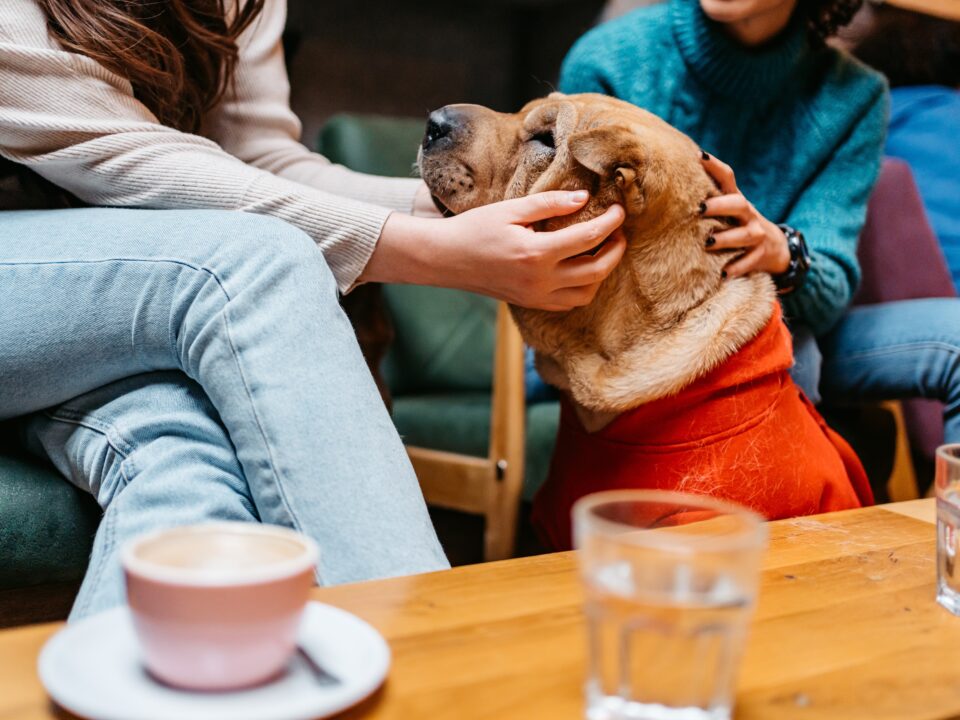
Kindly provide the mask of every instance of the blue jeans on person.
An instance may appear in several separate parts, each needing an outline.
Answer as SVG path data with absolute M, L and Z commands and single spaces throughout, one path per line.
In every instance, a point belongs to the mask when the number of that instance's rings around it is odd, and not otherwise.
M 71 614 L 73 620 L 124 602 L 118 547 L 144 531 L 209 520 L 257 521 L 295 528 L 313 537 L 322 548 L 317 580 L 329 584 L 447 568 L 408 457 L 366 367 L 350 325 L 339 307 L 335 281 L 312 239 L 283 221 L 238 212 L 81 209 L 75 210 L 0 212 L 0 419 L 19 417 L 25 446 L 49 459 L 71 483 L 93 494 L 105 512 L 95 539 L 90 565 Z
M 960 443 L 960 298 L 935 298 L 909 300 L 854 307 L 850 308 L 835 329 L 818 340 L 823 359 L 820 382 L 820 392 L 829 400 L 872 401 L 917 398 L 940 400 L 944 405 L 944 438 L 947 443 Z
M 833 331 L 817 339 L 805 325 L 793 325 L 795 365 L 790 371 L 794 380 L 814 402 L 819 402 L 821 395 L 832 401 L 873 401 L 916 398 L 936 399 L 944 403 L 944 434 L 946 442 L 960 442 L 960 298 L 939 298 L 900 301 L 850 308 Z M 555 398 L 557 393 L 540 379 L 532 365 L 532 352 L 527 353 L 527 402 L 537 402 Z

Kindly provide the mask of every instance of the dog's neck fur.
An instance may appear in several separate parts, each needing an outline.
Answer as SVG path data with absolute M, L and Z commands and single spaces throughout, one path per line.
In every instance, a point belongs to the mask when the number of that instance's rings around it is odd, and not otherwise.
M 721 279 L 721 269 L 730 256 L 706 252 L 703 246 L 703 220 L 695 219 L 669 227 L 642 227 L 642 220 L 628 220 L 624 227 L 629 241 L 627 255 L 606 281 L 591 304 L 562 314 L 513 307 L 513 312 L 526 342 L 537 351 L 537 368 L 545 381 L 569 393 L 587 431 L 599 430 L 622 412 L 676 393 L 724 362 L 761 331 L 771 317 L 775 293 L 769 276 L 759 273 L 729 280 Z M 657 237 L 656 242 L 643 243 L 642 238 Z

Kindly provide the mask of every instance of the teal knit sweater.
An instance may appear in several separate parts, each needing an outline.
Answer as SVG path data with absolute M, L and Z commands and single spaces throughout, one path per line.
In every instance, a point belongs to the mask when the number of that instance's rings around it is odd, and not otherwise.
M 563 93 L 598 92 L 615 96 L 648 109 L 692 137 L 702 148 L 733 166 L 740 190 L 768 220 L 793 226 L 805 234 L 814 264 L 802 288 L 783 299 L 787 316 L 808 324 L 819 335 L 834 326 L 849 303 L 860 279 L 855 246 L 864 221 L 867 200 L 879 172 L 887 115 L 888 95 L 883 77 L 837 49 L 810 47 L 802 21 L 796 17 L 780 36 L 758 50 L 742 47 L 702 13 L 698 0 L 671 0 L 636 11 L 592 30 L 577 42 L 564 62 L 559 85 Z

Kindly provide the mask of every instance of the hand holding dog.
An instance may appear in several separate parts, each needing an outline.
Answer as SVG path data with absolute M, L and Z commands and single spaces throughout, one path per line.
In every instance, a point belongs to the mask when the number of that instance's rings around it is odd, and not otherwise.
M 760 271 L 776 275 L 787 271 L 790 261 L 790 252 L 785 235 L 779 227 L 765 218 L 745 197 L 737 187 L 735 176 L 731 167 L 711 155 L 703 152 L 702 163 L 707 172 L 717 183 L 723 194 L 706 200 L 703 207 L 703 216 L 708 217 L 728 217 L 736 219 L 740 224 L 736 227 L 717 233 L 706 240 L 708 251 L 727 251 L 733 249 L 744 249 L 745 253 L 729 264 L 725 269 L 726 277 L 733 278 L 755 271 Z
M 589 197 L 586 191 L 551 191 L 482 206 L 447 219 L 429 219 L 394 213 L 384 226 L 378 246 L 361 277 L 361 281 L 400 282 L 450 287 L 482 293 L 520 306 L 555 311 L 565 311 L 591 302 L 602 282 L 619 262 L 626 248 L 626 240 L 618 230 L 625 217 L 623 208 L 616 204 L 598 217 L 554 231 L 537 232 L 530 225 L 542 220 L 571 214 L 583 208 Z M 595 254 L 585 254 L 595 248 L 612 235 Z

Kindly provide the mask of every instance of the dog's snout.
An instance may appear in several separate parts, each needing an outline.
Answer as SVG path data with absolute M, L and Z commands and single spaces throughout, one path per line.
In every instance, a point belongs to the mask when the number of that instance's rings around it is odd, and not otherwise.
M 422 145 L 425 150 L 429 149 L 439 141 L 449 136 L 454 128 L 445 107 L 430 114 L 428 120 Z

